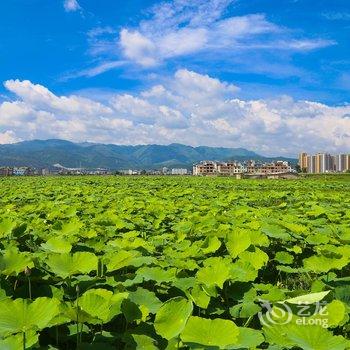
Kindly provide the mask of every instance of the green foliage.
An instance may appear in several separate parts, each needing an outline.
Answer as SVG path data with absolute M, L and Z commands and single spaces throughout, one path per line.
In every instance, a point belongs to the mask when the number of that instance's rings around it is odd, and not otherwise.
M 165 302 L 158 311 L 155 318 L 154 325 L 156 332 L 164 338 L 169 340 L 179 335 L 184 328 L 188 319 L 192 312 L 193 308 L 192 302 L 185 299 L 181 297 L 176 297 Z
M 54 298 L 50 299 L 50 298 L 43 297 L 35 299 L 32 303 L 28 300 L 20 299 L 11 300 L 7 299 L 0 302 L 0 336 L 5 336 L 21 332 L 26 332 L 30 330 L 40 330 L 48 326 L 54 317 L 60 313 L 59 308 L 60 301 Z
M 67 253 L 63 254 L 50 254 L 47 259 L 46 263 L 51 271 L 58 276 L 64 278 L 80 273 L 85 274 L 97 269 L 98 259 L 93 253 L 83 252 L 76 252 L 78 253 L 71 254 Z
M 0 349 L 11 350 L 26 349 L 83 349 L 168 350 L 275 349 L 342 350 L 349 349 L 350 280 L 349 275 L 350 253 L 350 180 L 344 177 L 310 178 L 295 181 L 263 180 L 234 180 L 229 178 L 159 177 L 69 177 L 1 179 L 0 187 Z M 298 314 L 301 306 L 313 312 L 305 317 Z
M 22 272 L 24 272 L 27 267 L 32 268 L 34 265 L 28 253 L 20 252 L 14 248 L 8 248 L 3 254 L 0 258 L 0 274 L 7 275 L 11 275 L 15 274 L 16 275 Z
M 181 338 L 184 343 L 196 344 L 202 346 L 211 346 L 215 347 L 224 348 L 230 345 L 235 345 L 238 341 L 239 332 L 239 328 L 235 325 L 233 321 L 221 319 L 212 319 L 214 320 L 193 316 L 189 318 L 189 319 L 184 330 L 181 335 Z

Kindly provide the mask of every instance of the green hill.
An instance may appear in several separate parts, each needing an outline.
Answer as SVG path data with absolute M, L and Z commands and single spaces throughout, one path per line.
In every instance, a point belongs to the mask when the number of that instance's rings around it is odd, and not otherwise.
M 14 166 L 51 167 L 55 164 L 58 163 L 66 167 L 73 167 L 121 169 L 129 168 L 140 169 L 145 169 L 158 168 L 163 166 L 174 167 L 180 166 L 190 168 L 194 163 L 204 160 L 217 160 L 217 161 L 254 159 L 269 160 L 274 159 L 261 156 L 243 148 L 204 147 L 206 146 L 193 147 L 180 144 L 160 145 L 144 145 L 128 146 L 109 144 L 79 143 L 75 143 L 63 140 L 51 139 L 49 140 L 38 140 L 26 141 L 13 144 L 0 145 L 0 166 Z M 294 159 L 287 159 L 293 162 Z

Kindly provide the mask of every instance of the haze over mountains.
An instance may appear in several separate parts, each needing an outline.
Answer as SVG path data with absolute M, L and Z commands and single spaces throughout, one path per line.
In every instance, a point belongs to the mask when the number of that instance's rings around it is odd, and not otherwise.
M 165 166 L 170 167 L 190 167 L 196 162 L 203 160 L 216 160 L 220 161 L 233 160 L 241 160 L 256 159 L 268 161 L 275 158 L 268 158 L 243 148 L 205 147 L 207 146 L 193 147 L 180 144 L 160 145 L 141 145 L 131 146 L 108 144 L 84 143 L 75 143 L 68 141 L 56 139 L 51 139 L 47 140 L 39 140 L 25 141 L 13 144 L 8 144 L 0 145 L 0 166 L 30 166 L 39 168 L 50 167 L 57 163 L 67 167 L 73 167 L 121 169 L 131 168 L 136 169 L 146 169 L 157 168 Z M 293 162 L 295 159 L 279 158 L 277 159 L 285 159 Z

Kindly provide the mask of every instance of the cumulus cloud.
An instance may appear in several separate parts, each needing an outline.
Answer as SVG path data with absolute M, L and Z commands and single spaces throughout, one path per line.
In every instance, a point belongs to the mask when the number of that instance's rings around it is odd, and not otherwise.
M 15 134 L 12 130 L 8 130 L 2 133 L 0 131 L 0 144 L 8 144 L 17 142 L 21 141 L 15 135 Z
M 70 12 L 74 12 L 80 9 L 82 9 L 81 8 L 77 0 L 64 0 L 63 6 L 64 6 L 65 11 Z
M 5 82 L 5 87 L 16 96 L 12 101 L 5 101 L 0 104 L 0 142 L 13 142 L 20 139 L 47 138 L 55 137 L 78 141 L 86 141 L 121 144 L 129 144 L 152 143 L 165 144 L 176 142 L 192 145 L 203 145 L 233 147 L 244 147 L 266 155 L 281 155 L 292 156 L 302 150 L 313 152 L 323 151 L 338 152 L 348 151 L 350 147 L 350 106 L 332 106 L 312 101 L 297 101 L 287 95 L 273 99 L 243 100 L 237 97 L 238 87 L 215 78 L 184 69 L 179 69 L 173 76 L 137 94 L 110 94 L 100 102 L 95 97 L 87 98 L 76 95 L 58 96 L 45 87 L 28 81 L 10 80 Z
M 36 109 L 43 110 L 49 109 L 53 111 L 67 115 L 79 113 L 82 113 L 86 115 L 95 115 L 100 113 L 107 114 L 112 112 L 110 108 L 105 106 L 100 103 L 81 97 L 73 95 L 68 97 L 64 96 L 57 96 L 43 86 L 38 84 L 34 84 L 27 80 L 22 81 L 18 80 L 9 80 L 4 83 L 5 87 L 11 92 L 17 95 L 26 105 Z

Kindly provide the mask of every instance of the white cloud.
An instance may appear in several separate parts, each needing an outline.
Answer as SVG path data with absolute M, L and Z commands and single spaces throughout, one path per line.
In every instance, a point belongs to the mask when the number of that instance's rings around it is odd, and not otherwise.
M 87 35 L 89 36 L 87 37 L 94 38 L 99 37 L 99 36 L 107 34 L 116 34 L 118 33 L 116 30 L 109 26 L 106 26 L 102 27 L 98 27 L 92 28 L 92 29 L 88 31 Z
M 126 29 L 123 29 L 120 34 L 120 43 L 126 57 L 130 59 L 143 66 L 154 66 L 157 62 L 155 57 L 151 57 L 155 54 L 157 48 L 155 44 L 148 38 L 137 31 L 130 31 Z
M 247 72 L 281 78 L 307 76 L 305 72 L 293 65 L 292 58 L 294 54 L 308 52 L 337 44 L 334 40 L 315 37 L 311 39 L 300 30 L 294 30 L 275 24 L 264 13 L 240 15 L 234 15 L 234 8 L 229 6 L 236 0 L 194 0 L 190 1 L 180 0 L 161 1 L 143 13 L 144 19 L 134 26 L 120 28 L 114 28 L 110 26 L 102 26 L 93 28 L 87 32 L 87 36 L 89 48 L 87 52 L 94 59 L 92 67 L 65 74 L 61 80 L 66 80 L 79 77 L 92 77 L 120 67 L 127 68 L 155 69 L 163 64 L 174 61 L 178 64 L 183 59 L 194 59 L 196 64 L 219 64 L 227 71 L 237 70 L 241 72 Z M 71 8 L 75 8 L 73 4 L 75 0 L 66 0 L 67 4 L 72 2 Z M 251 64 L 246 62 L 257 60 Z
M 224 12 L 233 1 L 225 0 L 208 1 L 204 0 L 196 0 L 189 2 L 180 0 L 162 2 L 151 9 L 149 19 L 141 21 L 138 26 L 131 28 L 123 28 L 120 32 L 119 43 L 125 58 L 143 67 L 152 67 L 160 64 L 170 59 L 193 54 L 206 53 L 216 54 L 216 60 L 225 59 L 224 53 L 230 53 L 245 50 L 256 50 L 263 49 L 286 50 L 293 52 L 304 52 L 334 45 L 335 41 L 323 39 L 294 38 L 292 31 L 274 24 L 267 19 L 264 14 L 250 14 L 242 16 L 225 17 Z
M 208 93 L 212 95 L 222 94 L 227 92 L 229 93 L 236 92 L 240 89 L 235 85 L 226 83 L 214 78 L 212 78 L 207 75 L 198 74 L 198 73 L 184 69 L 179 69 L 175 74 L 175 81 L 181 88 L 185 88 L 183 92 L 186 94 L 188 90 L 195 94 L 199 93 L 202 97 L 204 93 Z M 195 97 L 193 94 L 191 97 Z
M 64 6 L 65 11 L 70 12 L 74 12 L 80 9 L 82 9 L 81 8 L 77 0 L 64 0 L 63 6 Z
M 147 22 L 142 22 L 138 29 L 122 29 L 120 33 L 120 45 L 126 58 L 144 67 L 150 67 L 159 64 L 168 59 L 193 54 L 202 51 L 211 51 L 237 48 L 242 45 L 239 41 L 266 33 L 276 32 L 279 31 L 278 27 L 268 22 L 263 15 L 250 15 L 219 20 L 215 18 L 199 20 L 200 16 L 195 20 L 196 25 L 187 23 L 188 19 L 182 12 L 178 13 L 174 10 L 179 19 L 172 27 L 165 20 L 166 16 L 161 21 L 159 12 L 154 19 Z
M 17 80 L 9 80 L 4 83 L 5 86 L 9 91 L 14 93 L 29 107 L 37 109 L 48 109 L 53 110 L 59 113 L 69 114 L 82 113 L 88 115 L 95 115 L 101 113 L 107 114 L 112 112 L 110 108 L 105 106 L 98 102 L 92 101 L 78 96 L 72 95 L 68 97 L 66 96 L 57 96 L 43 86 L 38 84 L 33 84 L 27 80 L 21 81 Z
M 81 70 L 76 72 L 68 73 L 64 75 L 60 78 L 60 81 L 67 81 L 74 78 L 81 77 L 93 77 L 101 74 L 113 69 L 121 67 L 127 62 L 123 61 L 104 61 L 106 62 L 102 62 L 97 65 L 93 67 Z
M 336 21 L 346 21 L 350 20 L 350 12 L 327 12 L 329 13 L 324 13 L 323 16 L 324 17 L 329 20 Z
M 299 39 L 301 40 L 282 41 L 278 41 L 274 43 L 274 47 L 286 50 L 290 50 L 290 49 L 298 51 L 308 51 L 323 48 L 334 45 L 337 43 L 333 40 L 321 39 L 316 39 L 312 40 L 308 39 Z M 271 47 L 269 48 L 273 48 L 273 46 Z
M 0 131 L 0 144 L 8 144 L 17 142 L 22 141 L 16 137 L 14 132 L 12 130 L 8 130 L 2 133 Z
M 89 141 L 120 144 L 154 143 L 163 144 L 178 142 L 186 144 L 234 147 L 244 147 L 268 155 L 287 155 L 292 156 L 302 150 L 313 152 L 323 151 L 336 152 L 348 152 L 350 148 L 350 105 L 332 106 L 312 101 L 297 101 L 286 95 L 274 99 L 244 100 L 237 98 L 237 87 L 209 76 L 184 69 L 180 69 L 171 77 L 138 94 L 107 94 L 102 103 L 96 100 L 96 93 L 89 98 L 76 95 L 64 96 L 57 96 L 46 88 L 27 81 L 12 80 L 5 82 L 5 87 L 17 96 L 13 100 L 0 103 L 0 142 L 13 142 L 20 139 L 45 138 L 63 138 L 75 141 Z

